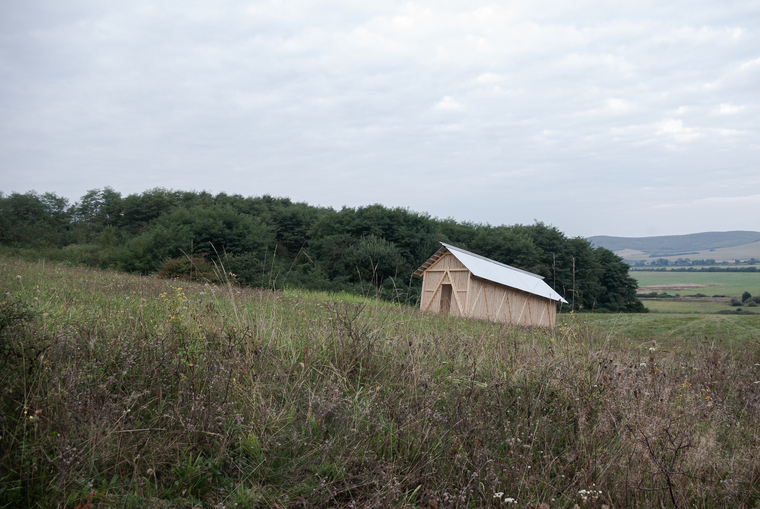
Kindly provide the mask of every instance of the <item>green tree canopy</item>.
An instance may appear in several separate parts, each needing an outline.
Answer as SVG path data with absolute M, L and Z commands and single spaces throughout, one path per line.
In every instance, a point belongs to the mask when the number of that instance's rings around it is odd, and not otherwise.
M 411 298 L 420 292 L 421 282 L 410 275 L 438 249 L 441 240 L 490 258 L 543 276 L 546 282 L 579 310 L 640 311 L 644 308 L 636 298 L 636 282 L 628 273 L 628 266 L 608 249 L 593 248 L 585 238 L 568 238 L 555 227 L 539 222 L 529 225 L 489 225 L 434 218 L 399 207 L 391 208 L 379 204 L 338 210 L 293 202 L 287 198 L 269 196 L 245 197 L 235 194 L 167 190 L 159 187 L 125 197 L 108 187 L 90 190 L 71 207 L 66 199 L 52 193 L 0 194 L 0 244 L 15 248 L 62 249 L 61 259 L 146 273 L 156 272 L 166 261 L 185 256 L 204 256 L 213 261 L 223 254 L 246 284 L 281 287 L 289 285 L 332 290 L 362 291 L 369 286 Z

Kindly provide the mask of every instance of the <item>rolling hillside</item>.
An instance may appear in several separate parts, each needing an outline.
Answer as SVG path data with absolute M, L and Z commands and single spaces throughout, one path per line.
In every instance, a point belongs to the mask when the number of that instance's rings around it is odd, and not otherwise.
M 601 236 L 594 236 L 587 239 L 595 246 L 604 247 L 614 252 L 630 262 L 660 258 L 675 260 L 679 258 L 704 259 L 713 259 L 717 262 L 738 259 L 760 258 L 760 232 L 746 231 L 732 231 L 728 232 L 707 232 L 685 235 L 631 238 L 627 237 Z

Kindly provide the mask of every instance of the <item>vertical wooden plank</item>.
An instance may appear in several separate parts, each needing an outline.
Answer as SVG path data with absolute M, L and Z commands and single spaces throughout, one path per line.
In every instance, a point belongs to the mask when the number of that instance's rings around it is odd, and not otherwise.
M 490 313 L 489 297 L 488 295 L 491 284 L 485 283 L 483 286 L 483 302 L 485 307 L 484 312 L 485 317 L 489 319 L 491 318 Z
M 452 285 L 452 289 L 454 290 L 454 302 L 456 302 L 457 310 L 457 316 L 465 316 L 465 310 L 464 303 L 462 302 L 460 294 L 458 290 L 458 286 Z M 455 276 L 450 279 L 454 280 L 461 272 L 454 272 L 448 274 L 451 276 Z
M 508 319 L 505 310 L 504 305 L 507 299 L 508 291 L 504 288 L 498 288 L 501 295 L 500 301 L 495 313 L 496 320 L 501 322 L 508 323 Z
M 471 273 L 469 271 L 465 274 L 467 275 L 466 287 L 465 310 L 465 314 L 470 317 L 472 312 L 471 310 L 470 297 L 471 293 L 472 277 Z
M 474 308 L 471 316 L 475 318 L 483 318 L 483 312 L 482 310 L 484 306 L 482 299 L 483 299 L 483 290 L 482 285 L 479 281 L 477 287 L 475 295 L 476 299 Z
M 534 322 L 536 317 L 535 316 L 535 308 L 534 304 L 535 304 L 534 300 L 532 296 L 528 296 L 528 308 L 527 321 L 527 325 L 532 325 Z
M 423 280 L 421 296 L 420 301 L 420 309 L 422 310 L 426 309 L 427 287 L 429 283 L 429 278 L 428 273 L 426 270 L 423 274 Z
M 546 327 L 547 309 L 545 303 L 540 302 L 537 298 L 536 307 L 538 313 L 539 311 L 539 316 L 537 320 L 536 325 L 543 327 Z

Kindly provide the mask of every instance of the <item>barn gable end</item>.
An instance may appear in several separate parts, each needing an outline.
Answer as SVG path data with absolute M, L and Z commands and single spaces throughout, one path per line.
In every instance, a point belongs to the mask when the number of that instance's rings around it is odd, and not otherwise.
M 448 252 L 434 262 L 423 274 L 423 288 L 421 309 L 440 313 L 448 300 L 450 304 L 449 313 L 456 316 L 467 316 L 467 298 L 470 272 L 464 265 Z M 446 286 L 451 286 L 450 299 L 446 299 L 447 293 Z

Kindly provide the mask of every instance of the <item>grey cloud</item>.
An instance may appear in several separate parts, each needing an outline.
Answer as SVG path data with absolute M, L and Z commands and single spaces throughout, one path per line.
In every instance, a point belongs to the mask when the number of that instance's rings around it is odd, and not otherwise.
M 110 185 L 123 192 L 138 192 L 153 186 L 256 194 L 269 193 L 330 206 L 382 203 L 409 207 L 443 217 L 498 223 L 546 221 L 574 235 L 648 235 L 656 223 L 662 234 L 754 227 L 749 216 L 736 217 L 725 202 L 683 202 L 673 197 L 732 200 L 734 189 L 757 185 L 760 59 L 756 2 L 740 2 L 717 6 L 713 2 L 641 3 L 612 6 L 605 2 L 546 2 L 479 4 L 468 2 L 328 2 L 303 0 L 259 2 L 133 2 L 114 6 L 96 2 L 5 2 L 0 16 L 0 166 L 3 172 L 2 191 L 52 190 L 76 199 L 88 189 Z M 663 217 L 662 203 L 674 204 Z

